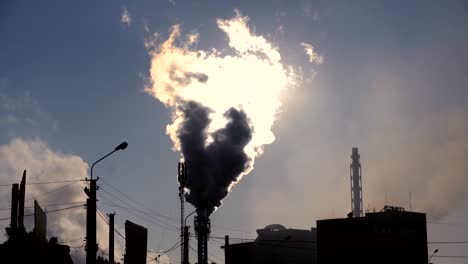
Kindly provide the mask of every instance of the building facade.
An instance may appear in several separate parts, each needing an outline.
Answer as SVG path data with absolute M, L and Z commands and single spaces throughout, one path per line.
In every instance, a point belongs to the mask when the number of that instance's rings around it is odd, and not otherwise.
M 288 229 L 281 225 L 274 224 L 257 230 L 258 237 L 253 242 L 224 245 L 225 255 L 225 263 L 228 264 L 305 264 L 316 264 L 316 231 L 314 227 L 310 230 Z

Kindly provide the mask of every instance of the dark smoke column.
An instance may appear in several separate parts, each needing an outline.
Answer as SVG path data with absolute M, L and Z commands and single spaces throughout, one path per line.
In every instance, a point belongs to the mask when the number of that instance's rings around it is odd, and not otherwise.
M 207 243 L 210 231 L 210 222 L 209 217 L 214 210 L 222 204 L 222 200 L 228 195 L 229 188 L 249 166 L 250 159 L 244 151 L 245 146 L 249 143 L 252 137 L 252 129 L 249 124 L 245 112 L 231 107 L 224 115 L 227 120 L 226 126 L 208 135 L 207 130 L 210 123 L 209 114 L 211 110 L 196 102 L 191 101 L 184 104 L 180 109 L 183 114 L 184 120 L 178 130 L 178 137 L 180 141 L 183 155 L 187 165 L 187 178 L 186 188 L 190 190 L 186 195 L 186 200 L 197 208 L 197 215 L 195 219 L 195 228 L 198 240 L 198 264 L 208 264 L 207 251 Z M 211 137 L 212 141 L 207 145 L 207 136 Z

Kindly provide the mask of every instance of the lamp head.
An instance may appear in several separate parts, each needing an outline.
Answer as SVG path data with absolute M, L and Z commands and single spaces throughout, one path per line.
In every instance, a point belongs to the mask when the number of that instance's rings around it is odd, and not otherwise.
M 123 150 L 127 148 L 128 144 L 127 142 L 123 142 L 115 148 L 114 151 Z

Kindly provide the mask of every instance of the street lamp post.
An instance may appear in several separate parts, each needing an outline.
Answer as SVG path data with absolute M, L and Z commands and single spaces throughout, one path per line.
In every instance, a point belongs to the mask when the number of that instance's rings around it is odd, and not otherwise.
M 181 264 L 189 264 L 189 228 L 186 224 L 187 218 L 192 215 L 197 211 L 195 209 L 194 211 L 185 217 L 184 221 L 183 240 L 183 248 L 184 252 L 183 257 L 184 255 L 183 263 Z
M 115 149 L 92 164 L 90 172 L 90 188 L 85 187 L 84 191 L 88 197 L 86 205 L 87 212 L 86 221 L 86 264 L 95 264 L 97 250 L 96 227 L 96 191 L 97 187 L 96 185 L 97 179 L 93 179 L 93 169 L 95 165 L 118 150 L 122 150 L 126 149 L 128 145 L 126 142 L 122 142 L 122 143 L 115 148 Z

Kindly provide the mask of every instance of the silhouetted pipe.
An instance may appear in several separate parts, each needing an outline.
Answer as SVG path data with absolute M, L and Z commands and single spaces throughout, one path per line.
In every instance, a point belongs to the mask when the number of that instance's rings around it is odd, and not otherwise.
M 184 255 L 183 264 L 189 264 L 189 228 L 188 226 L 184 226 L 184 235 L 183 240 L 184 248 L 183 248 L 184 250 L 183 257 Z
M 10 227 L 13 232 L 17 229 L 18 225 L 18 200 L 19 184 L 17 183 L 13 184 L 12 185 L 12 191 L 11 210 L 11 218 Z
M 210 232 L 210 220 L 208 217 L 208 208 L 197 208 L 197 215 L 194 219 L 194 228 L 197 234 L 198 244 L 198 264 L 208 264 L 208 240 Z
M 25 196 L 26 174 L 26 170 L 24 170 L 22 179 L 20 184 L 18 201 L 19 205 L 18 218 L 18 229 L 25 230 L 24 225 L 24 210 Z
M 111 214 L 109 214 L 109 263 L 112 264 L 114 263 L 114 219 L 115 213 Z

